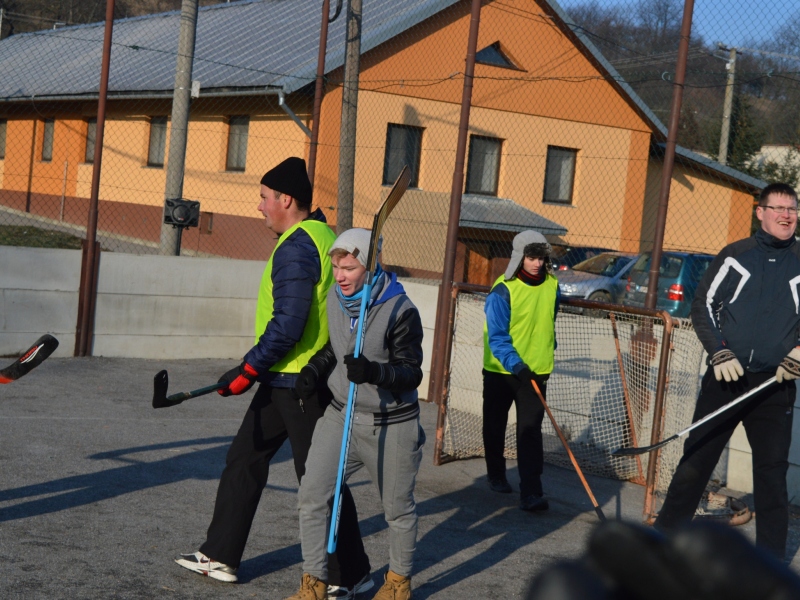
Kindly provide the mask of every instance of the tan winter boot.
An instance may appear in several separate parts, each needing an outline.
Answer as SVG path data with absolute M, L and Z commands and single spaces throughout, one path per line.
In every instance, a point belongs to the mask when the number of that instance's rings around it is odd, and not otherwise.
M 327 596 L 327 584 L 319 579 L 305 572 L 302 577 L 300 590 L 295 594 L 285 600 L 326 600 Z
M 411 600 L 411 578 L 399 575 L 389 570 L 385 576 L 385 583 L 378 591 L 373 600 Z

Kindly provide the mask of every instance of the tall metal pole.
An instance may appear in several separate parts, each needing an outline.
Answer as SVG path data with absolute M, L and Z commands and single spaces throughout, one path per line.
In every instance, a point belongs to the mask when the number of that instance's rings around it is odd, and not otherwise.
M 656 305 L 658 280 L 662 254 L 666 220 L 672 176 L 673 172 L 678 129 L 680 118 L 692 21 L 694 0 L 685 0 L 681 29 L 672 101 L 664 159 L 656 225 L 649 275 L 648 290 L 645 299 L 645 308 L 654 309 Z
M 170 127 L 170 139 L 165 188 L 165 209 L 167 200 L 182 198 L 190 103 L 191 103 L 191 87 L 198 7 L 198 0 L 182 0 L 181 21 Z M 159 254 L 180 256 L 181 229 L 162 223 Z
M 480 19 L 481 0 L 472 0 L 471 15 L 461 107 L 456 156 L 451 188 L 450 206 L 443 271 L 437 309 L 428 397 L 428 401 L 443 402 L 444 370 L 446 366 L 442 360 L 446 353 L 445 349 L 450 342 L 447 333 L 448 320 L 453 300 L 450 292 L 453 283 L 464 180 L 464 166 L 467 145 L 475 60 Z
M 346 230 L 352 228 L 353 216 L 354 183 L 355 167 L 357 110 L 362 20 L 362 0 L 348 0 L 346 43 L 340 137 L 340 159 L 338 183 L 337 222 L 337 232 L 341 233 Z
M 76 355 L 83 356 L 90 354 L 91 339 L 90 328 L 97 285 L 95 265 L 96 259 L 96 241 L 98 214 L 100 178 L 101 174 L 104 142 L 104 132 L 110 63 L 110 54 L 112 41 L 115 0 L 107 0 L 99 92 L 94 161 L 93 165 L 86 239 L 85 256 L 82 267 L 81 280 L 83 284 L 79 292 L 79 301 L 80 309 L 78 328 L 78 339 L 76 345 Z
M 315 94 L 312 115 L 312 128 L 309 151 L 308 174 L 309 179 L 313 187 L 314 183 L 316 159 L 318 147 L 319 125 L 323 92 L 325 68 L 325 61 L 327 46 L 328 28 L 329 20 L 330 0 L 323 0 L 322 17 L 318 55 L 318 63 L 316 77 Z
M 723 118 L 721 132 L 718 161 L 722 164 L 726 164 L 728 151 L 730 131 L 731 127 L 736 64 L 737 50 L 735 47 L 730 49 L 729 60 L 726 66 L 728 71 L 725 95 Z

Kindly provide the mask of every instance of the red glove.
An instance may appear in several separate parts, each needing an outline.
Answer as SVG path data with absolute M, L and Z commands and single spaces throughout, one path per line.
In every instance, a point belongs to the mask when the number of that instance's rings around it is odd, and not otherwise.
M 218 383 L 227 383 L 226 387 L 216 391 L 222 396 L 227 397 L 233 395 L 239 395 L 249 390 L 254 384 L 258 376 L 258 372 L 248 364 L 244 362 L 242 364 L 227 372 L 218 380 Z

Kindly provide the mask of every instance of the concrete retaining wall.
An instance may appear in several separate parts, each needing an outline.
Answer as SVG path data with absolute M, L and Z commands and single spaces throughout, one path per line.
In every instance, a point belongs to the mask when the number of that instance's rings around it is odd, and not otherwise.
M 254 315 L 258 290 L 265 262 L 256 261 L 136 255 L 103 252 L 100 261 L 93 355 L 134 358 L 208 358 L 239 359 L 252 347 L 254 337 Z M 16 355 L 28 347 L 41 333 L 49 332 L 60 340 L 55 356 L 72 356 L 75 342 L 81 251 L 0 246 L 0 264 L 4 264 L 0 278 L 0 355 Z M 419 392 L 424 396 L 427 392 L 438 286 L 404 281 L 408 294 L 419 308 L 425 330 L 424 347 L 424 379 Z

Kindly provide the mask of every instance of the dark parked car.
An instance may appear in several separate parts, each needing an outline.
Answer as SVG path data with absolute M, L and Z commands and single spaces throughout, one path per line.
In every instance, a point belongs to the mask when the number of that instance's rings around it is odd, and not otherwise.
M 714 257 L 710 255 L 681 252 L 663 252 L 660 268 L 656 308 L 666 310 L 674 317 L 688 317 L 698 284 Z M 643 308 L 647 291 L 650 266 L 650 252 L 640 256 L 629 272 L 628 282 L 621 304 Z
M 618 302 L 625 289 L 627 282 L 627 275 L 635 260 L 636 255 L 617 252 L 604 252 L 577 264 L 570 270 L 558 272 L 557 276 L 562 297 L 567 298 L 576 298 L 604 302 Z
M 551 255 L 551 259 L 553 266 L 556 271 L 562 271 L 570 269 L 575 265 L 587 259 L 604 252 L 612 251 L 613 249 L 596 247 L 583 247 L 564 245 L 552 245 L 553 250 Z

